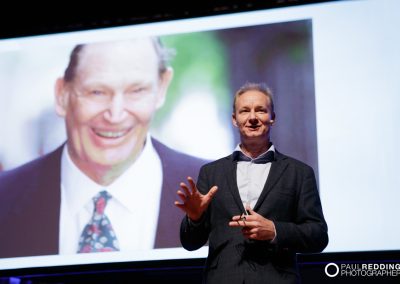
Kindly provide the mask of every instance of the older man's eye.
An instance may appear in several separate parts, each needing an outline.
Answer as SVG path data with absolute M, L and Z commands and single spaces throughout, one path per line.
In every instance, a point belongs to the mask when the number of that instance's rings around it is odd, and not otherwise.
M 128 94 L 133 95 L 135 95 L 143 93 L 147 91 L 147 88 L 145 87 L 138 87 L 134 88 L 128 91 Z
M 91 90 L 89 93 L 90 96 L 104 96 L 108 94 L 104 91 L 100 90 Z

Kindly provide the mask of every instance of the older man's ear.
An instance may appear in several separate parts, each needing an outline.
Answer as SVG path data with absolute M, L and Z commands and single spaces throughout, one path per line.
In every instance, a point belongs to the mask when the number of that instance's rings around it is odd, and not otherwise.
M 66 110 L 68 102 L 68 93 L 65 87 L 65 83 L 64 79 L 61 77 L 56 80 L 55 87 L 55 109 L 57 114 L 62 117 L 65 117 L 66 113 Z
M 158 109 L 162 107 L 165 101 L 166 96 L 167 94 L 168 88 L 173 77 L 173 70 L 171 67 L 167 67 L 167 68 L 161 75 L 158 92 L 158 95 L 156 107 Z

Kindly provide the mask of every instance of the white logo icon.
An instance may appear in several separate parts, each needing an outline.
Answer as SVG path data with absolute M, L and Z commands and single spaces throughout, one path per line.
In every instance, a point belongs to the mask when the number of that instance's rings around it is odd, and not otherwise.
M 325 268 L 325 274 L 329 277 L 335 277 L 337 276 L 339 272 L 339 268 L 337 264 L 333 263 L 330 263 L 326 265 Z M 328 267 L 331 267 L 329 266 L 334 266 L 336 268 L 336 272 L 332 274 L 331 275 L 328 271 Z

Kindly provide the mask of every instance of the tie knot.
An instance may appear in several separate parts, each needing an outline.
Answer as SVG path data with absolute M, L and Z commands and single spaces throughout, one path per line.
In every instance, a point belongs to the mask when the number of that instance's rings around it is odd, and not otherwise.
M 95 207 L 95 212 L 99 214 L 104 214 L 104 210 L 107 204 L 107 202 L 111 197 L 111 195 L 106 191 L 102 191 L 98 193 L 93 199 Z

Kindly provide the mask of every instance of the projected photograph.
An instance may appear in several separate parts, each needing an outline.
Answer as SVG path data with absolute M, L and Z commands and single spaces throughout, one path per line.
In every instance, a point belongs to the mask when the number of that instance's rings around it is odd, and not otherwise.
M 180 182 L 190 176 L 196 179 L 201 165 L 230 154 L 239 142 L 238 133 L 231 120 L 233 97 L 238 88 L 247 82 L 264 82 L 271 88 L 274 98 L 276 121 L 271 133 L 271 139 L 278 151 L 298 159 L 312 166 L 318 179 L 318 160 L 314 73 L 312 20 L 307 19 L 246 27 L 146 37 L 141 36 L 110 41 L 97 40 L 75 43 L 23 45 L 0 52 L 0 114 L 2 121 L 0 151 L 0 258 L 47 255 L 70 255 L 82 253 L 115 252 L 129 252 L 167 248 L 180 248 L 179 229 L 184 213 L 174 206 Z M 91 243 L 91 235 L 102 233 L 95 244 Z

